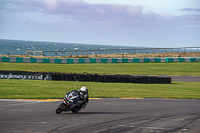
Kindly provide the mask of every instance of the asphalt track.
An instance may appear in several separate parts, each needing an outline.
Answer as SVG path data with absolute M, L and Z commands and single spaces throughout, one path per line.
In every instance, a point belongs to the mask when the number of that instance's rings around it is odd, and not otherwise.
M 170 76 L 172 79 L 172 81 L 178 81 L 191 82 L 200 82 L 200 76 L 193 76 L 183 75 L 181 76 Z
M 200 100 L 171 99 L 90 99 L 89 103 L 85 109 L 76 114 L 69 112 L 64 112 L 60 114 L 56 114 L 55 111 L 56 107 L 62 102 L 60 101 L 53 101 L 49 102 L 41 101 L 12 100 L 11 100 L 0 99 L 0 132 L 3 133 L 66 133 L 70 132 L 77 133 L 142 133 L 200 133 Z

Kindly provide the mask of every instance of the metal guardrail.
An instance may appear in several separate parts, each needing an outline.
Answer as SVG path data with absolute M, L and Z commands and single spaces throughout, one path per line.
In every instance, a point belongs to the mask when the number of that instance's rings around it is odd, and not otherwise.
M 115 49 L 97 50 L 84 50 L 66 51 L 27 51 L 26 53 L 27 57 L 28 55 L 41 56 L 62 56 L 60 57 L 67 56 L 81 56 L 96 55 L 100 55 L 105 54 L 103 55 L 112 54 L 138 54 L 136 53 L 145 54 L 163 53 L 177 53 L 186 52 L 184 53 L 191 52 L 200 52 L 200 47 L 182 47 L 180 48 L 149 48 L 131 49 Z

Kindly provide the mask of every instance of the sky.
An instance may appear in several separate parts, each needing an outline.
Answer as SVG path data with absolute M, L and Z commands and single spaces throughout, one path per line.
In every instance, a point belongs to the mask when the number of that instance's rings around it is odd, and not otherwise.
M 25 40 L 36 41 L 59 42 L 70 43 L 93 44 L 127 46 L 150 47 L 164 48 L 175 47 L 195 47 L 200 46 L 200 0 L 0 0 L 0 39 Z

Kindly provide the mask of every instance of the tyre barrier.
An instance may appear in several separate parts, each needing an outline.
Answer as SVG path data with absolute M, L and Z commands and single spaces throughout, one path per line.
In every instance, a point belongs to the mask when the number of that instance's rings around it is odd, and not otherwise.
M 36 72 L 18 71 L 6 71 L 0 70 L 0 79 L 26 79 L 43 80 L 47 80 L 66 81 L 74 81 L 93 82 L 114 83 L 133 83 L 152 84 L 170 84 L 171 82 L 171 77 L 167 76 L 154 76 L 130 75 L 106 75 L 108 74 L 100 75 L 96 74 L 98 73 L 90 74 L 89 74 L 85 72 L 83 74 L 67 73 L 62 73 L 44 72 Z

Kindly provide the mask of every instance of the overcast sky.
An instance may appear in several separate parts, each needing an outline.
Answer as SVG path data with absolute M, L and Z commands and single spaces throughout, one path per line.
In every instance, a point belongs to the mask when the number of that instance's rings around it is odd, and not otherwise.
M 130 46 L 153 47 L 183 47 L 200 46 L 200 0 L 0 0 L 0 39 L 30 40 L 35 41 L 61 42 L 72 43 L 91 44 L 114 45 Z

